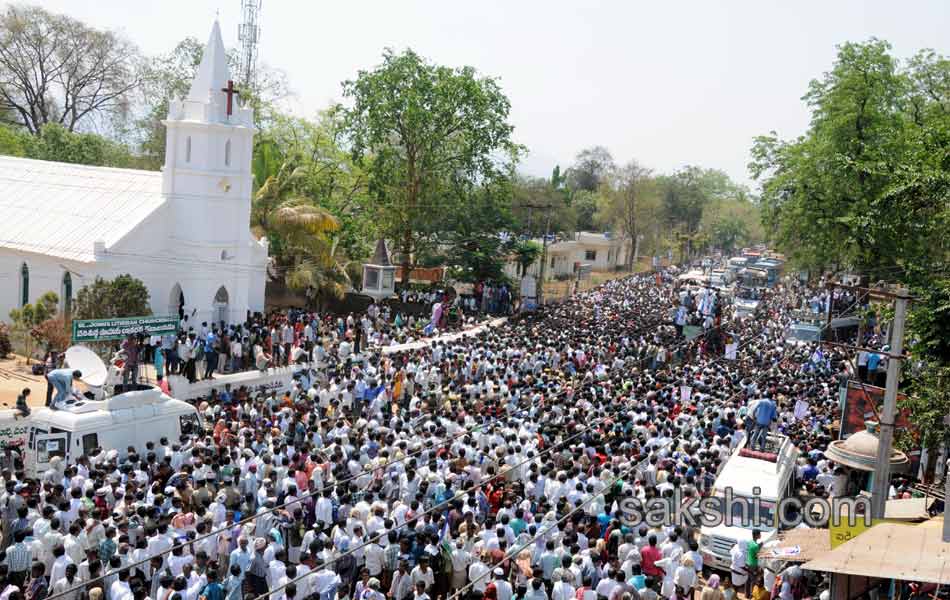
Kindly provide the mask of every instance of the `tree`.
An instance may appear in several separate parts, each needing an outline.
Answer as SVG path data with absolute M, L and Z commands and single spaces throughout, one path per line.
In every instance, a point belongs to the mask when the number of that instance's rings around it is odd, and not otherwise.
M 518 242 L 514 246 L 513 251 L 520 269 L 520 276 L 524 277 L 531 265 L 535 263 L 541 256 L 543 250 L 542 245 L 535 241 L 531 240 L 523 240 Z
M 71 333 L 69 330 L 69 322 L 62 316 L 53 316 L 41 322 L 31 329 L 30 335 L 38 343 L 44 346 L 46 351 L 54 351 L 63 352 L 69 347 L 71 340 Z
M 697 247 L 696 240 L 699 234 L 699 226 L 709 198 L 704 184 L 708 181 L 703 170 L 695 166 L 688 166 L 670 175 L 659 179 L 667 221 L 681 250 L 683 258 L 689 258 Z
M 91 28 L 79 21 L 63 15 L 56 15 L 38 7 L 11 5 L 0 15 L 0 114 L 12 116 L 13 122 L 24 127 L 32 134 L 39 135 L 44 125 L 57 122 L 71 132 L 79 128 L 89 129 L 107 124 L 114 114 L 125 110 L 131 92 L 138 85 L 137 66 L 139 54 L 135 46 L 115 33 Z
M 891 56 L 888 43 L 874 39 L 867 42 L 842 44 L 832 69 L 811 83 L 805 99 L 812 112 L 811 124 L 805 135 L 793 140 L 781 140 L 774 133 L 758 138 L 753 147 L 752 174 L 762 182 L 762 220 L 773 241 L 801 268 L 817 270 L 843 268 L 855 269 L 874 280 L 903 283 L 914 297 L 908 320 L 907 351 L 914 358 L 905 370 L 911 421 L 921 430 L 923 446 L 932 450 L 946 439 L 949 427 L 942 421 L 948 406 L 946 388 L 950 365 L 950 313 L 950 286 L 944 269 L 950 257 L 950 61 L 927 49 L 903 64 Z
M 87 165 L 127 168 L 140 166 L 140 161 L 130 153 L 125 146 L 93 133 L 73 133 L 57 123 L 43 125 L 38 136 L 29 136 L 25 141 L 25 156 L 36 159 Z
M 369 190 L 376 203 L 378 225 L 383 235 L 394 241 L 404 272 L 408 274 L 416 254 L 435 246 L 442 222 L 441 215 L 452 212 L 464 199 L 454 194 L 460 189 L 480 185 L 489 186 L 512 175 L 512 165 L 521 149 L 511 139 L 513 128 L 508 120 L 510 103 L 495 79 L 482 77 L 471 67 L 451 68 L 430 63 L 411 50 L 398 54 L 386 49 L 381 65 L 369 71 L 360 71 L 356 79 L 344 83 L 344 94 L 351 106 L 337 108 L 343 119 L 343 135 L 357 164 L 367 172 Z
M 800 267 L 815 269 L 837 264 L 870 271 L 872 276 L 888 274 L 901 257 L 928 251 L 929 237 L 921 237 L 920 223 L 942 204 L 936 198 L 904 211 L 888 197 L 901 189 L 899 181 L 909 165 L 921 161 L 907 154 L 914 151 L 913 138 L 925 143 L 929 132 L 914 132 L 914 118 L 904 113 L 910 88 L 886 42 L 873 39 L 863 44 L 847 43 L 839 47 L 838 56 L 832 70 L 810 83 L 805 99 L 812 111 L 811 125 L 805 136 L 793 141 L 781 141 L 774 135 L 758 137 L 753 148 L 752 174 L 762 180 L 764 221 L 773 239 Z
M 5 359 L 13 350 L 12 344 L 10 338 L 10 331 L 9 326 L 5 323 L 0 322 L 0 359 Z
M 0 155 L 23 157 L 27 156 L 27 147 L 29 143 L 29 134 L 18 128 L 0 124 Z
M 593 231 L 598 229 L 596 223 L 597 201 L 597 197 L 595 193 L 585 190 L 578 190 L 571 195 L 571 206 L 575 219 L 575 225 L 574 229 L 578 231 Z
M 570 192 L 564 186 L 557 168 L 551 180 L 540 178 L 518 177 L 513 180 L 511 207 L 514 231 L 535 238 L 540 238 L 546 234 L 571 233 L 577 230 L 577 219 L 575 209 L 570 203 Z
M 50 291 L 44 294 L 33 304 L 27 304 L 20 308 L 11 310 L 9 315 L 14 327 L 23 343 L 28 364 L 32 357 L 34 348 L 33 341 L 38 338 L 34 334 L 34 329 L 46 321 L 55 317 L 59 300 L 55 293 Z
M 148 290 L 144 283 L 128 274 L 124 274 L 110 280 L 97 277 L 94 282 L 79 289 L 75 300 L 74 319 L 97 319 L 145 316 L 151 315 Z
M 454 194 L 465 199 L 454 211 L 443 213 L 444 222 L 437 227 L 445 232 L 446 262 L 453 267 L 452 277 L 468 282 L 505 280 L 503 269 L 512 247 L 512 241 L 501 233 L 509 230 L 512 224 L 509 207 L 511 194 L 509 181 L 503 180 L 490 184 L 475 185 L 460 179 Z
M 334 259 L 334 244 L 328 235 L 339 229 L 339 220 L 318 204 L 308 191 L 307 184 L 308 169 L 300 164 L 299 157 L 291 157 L 280 164 L 257 191 L 251 222 L 268 236 L 273 243 L 276 265 L 289 289 L 307 293 L 311 296 L 324 294 L 340 298 L 343 294 L 346 275 Z
M 627 248 L 625 266 L 627 270 L 633 270 L 636 241 L 640 231 L 641 201 L 647 195 L 655 196 L 657 192 L 656 184 L 650 169 L 644 167 L 635 161 L 631 161 L 622 167 L 613 171 L 604 182 L 601 190 L 598 219 L 616 229 Z
M 568 169 L 567 176 L 568 187 L 573 190 L 585 190 L 589 192 L 596 192 L 601 186 L 609 174 L 615 167 L 613 158 L 610 152 L 603 146 L 595 146 L 581 151 L 576 155 L 574 164 Z
M 713 244 L 727 253 L 731 253 L 741 244 L 745 243 L 749 238 L 749 233 L 745 222 L 736 216 L 727 215 L 719 217 L 713 224 L 711 240 Z
M 194 37 L 188 37 L 180 41 L 170 52 L 146 59 L 141 67 L 141 80 L 135 105 L 136 116 L 128 136 L 132 145 L 141 149 L 152 168 L 157 169 L 165 162 L 166 129 L 161 121 L 167 117 L 170 102 L 182 98 L 187 95 L 203 55 L 204 44 Z M 288 95 L 288 85 L 285 73 L 259 63 L 255 81 L 250 85 L 244 85 L 240 91 L 240 102 L 254 109 L 255 125 L 262 130 L 268 130 L 279 116 L 274 103 Z M 238 53 L 234 48 L 228 51 L 228 62 L 232 73 L 236 72 L 240 61 Z
M 187 96 L 191 82 L 195 76 L 203 54 L 203 46 L 195 37 L 188 37 L 178 43 L 171 52 L 148 59 L 142 66 L 142 84 L 139 89 L 142 114 L 135 119 L 132 135 L 143 154 L 149 158 L 154 168 L 158 168 L 164 163 L 166 140 L 166 129 L 162 121 L 167 117 L 170 102 Z

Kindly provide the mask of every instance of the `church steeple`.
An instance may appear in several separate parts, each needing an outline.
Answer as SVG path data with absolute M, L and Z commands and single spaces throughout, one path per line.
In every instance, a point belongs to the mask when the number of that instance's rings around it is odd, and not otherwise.
M 249 218 L 252 187 L 251 163 L 254 131 L 253 109 L 238 105 L 239 90 L 235 90 L 231 81 L 226 52 L 219 24 L 215 20 L 194 79 L 186 96 L 180 100 L 170 102 L 166 125 L 166 150 L 163 171 L 163 190 L 176 206 L 175 230 L 183 235 L 184 239 L 213 241 L 246 240 Z M 238 251 L 234 246 L 226 248 L 234 257 Z
M 227 56 L 222 39 L 219 23 L 215 20 L 207 43 L 204 50 L 198 70 L 187 97 L 188 101 L 206 102 L 211 98 L 215 98 L 221 94 L 220 90 L 225 87 L 230 79 L 230 73 L 228 65 Z
M 252 109 L 237 105 L 235 96 L 240 97 L 240 90 L 233 89 L 227 55 L 217 19 L 213 25 L 198 68 L 187 95 L 179 101 L 170 102 L 168 121 L 190 121 L 248 127 L 253 128 L 253 118 Z

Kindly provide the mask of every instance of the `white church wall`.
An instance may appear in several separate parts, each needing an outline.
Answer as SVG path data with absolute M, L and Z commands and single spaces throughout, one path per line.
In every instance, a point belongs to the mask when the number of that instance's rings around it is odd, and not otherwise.
M 0 248 L 0 320 L 10 323 L 9 313 L 12 309 L 21 307 L 23 290 L 21 272 L 22 265 L 26 264 L 28 271 L 28 303 L 34 303 L 44 294 L 50 290 L 60 296 L 60 311 L 64 305 L 64 275 L 69 271 L 72 284 L 73 299 L 84 281 L 94 276 L 93 265 L 65 260 L 45 255 L 21 252 Z

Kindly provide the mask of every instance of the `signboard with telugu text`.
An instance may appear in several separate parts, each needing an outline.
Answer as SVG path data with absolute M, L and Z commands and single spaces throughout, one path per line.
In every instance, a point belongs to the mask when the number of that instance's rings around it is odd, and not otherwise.
M 131 335 L 158 336 L 177 333 L 179 322 L 176 317 L 162 316 L 149 316 L 145 317 L 139 317 L 87 320 L 73 320 L 72 325 L 72 343 L 78 343 L 124 339 Z
M 889 519 L 872 519 L 872 525 L 867 525 L 864 516 L 858 516 L 852 524 L 847 516 L 843 516 L 837 525 L 834 524 L 834 519 L 831 519 L 828 524 L 831 542 L 831 550 L 859 535 L 871 527 L 880 523 L 895 523 L 907 525 L 911 525 L 910 523 Z

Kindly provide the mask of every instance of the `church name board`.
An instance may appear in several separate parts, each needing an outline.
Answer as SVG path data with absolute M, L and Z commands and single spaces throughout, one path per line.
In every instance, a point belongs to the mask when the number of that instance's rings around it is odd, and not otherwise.
M 146 337 L 170 334 L 177 334 L 179 323 L 178 318 L 163 316 L 149 316 L 147 317 L 139 317 L 87 320 L 74 320 L 72 324 L 72 342 L 77 343 L 124 339 L 131 335 L 141 334 Z

